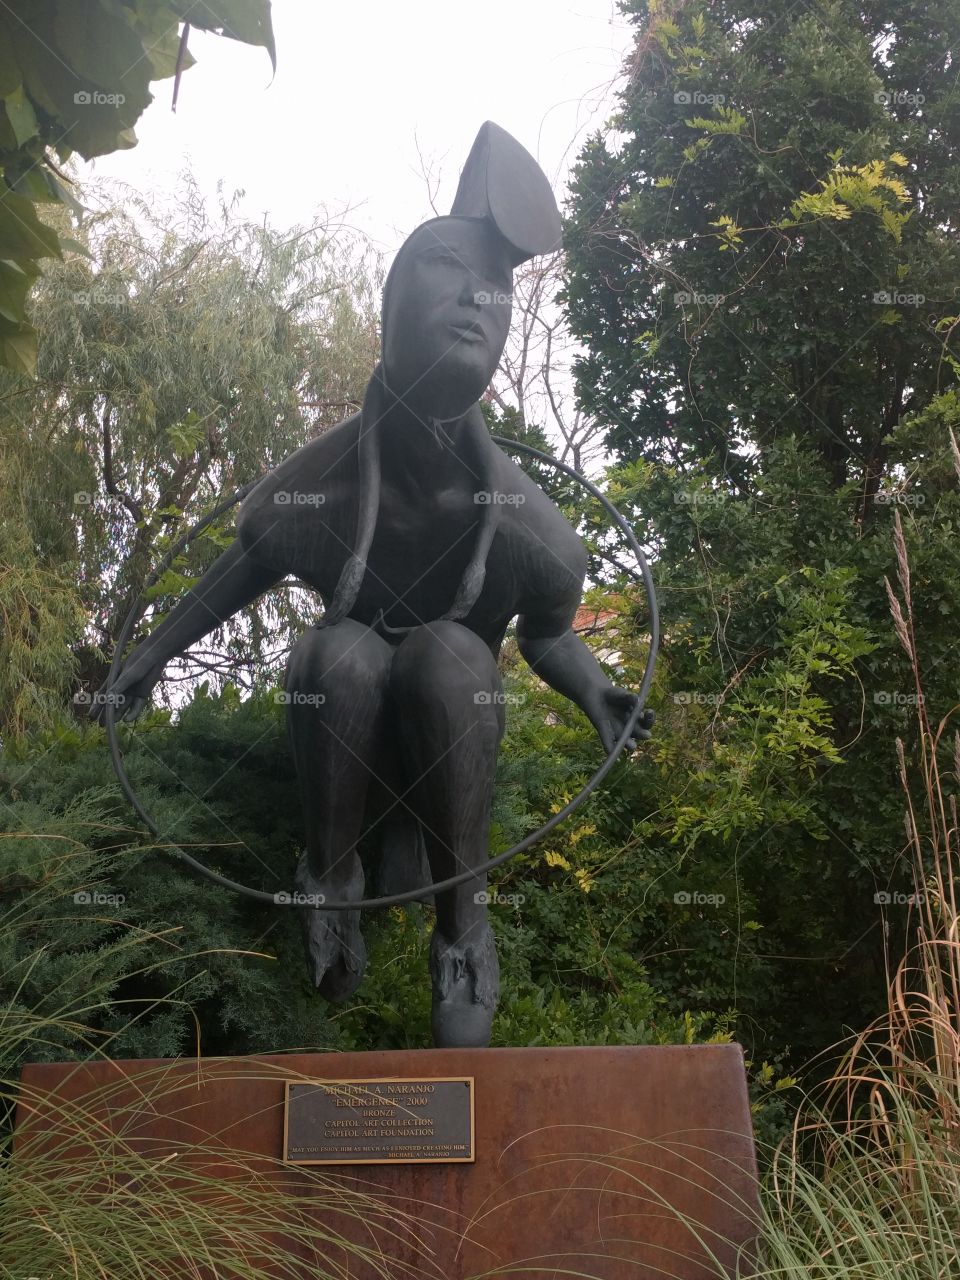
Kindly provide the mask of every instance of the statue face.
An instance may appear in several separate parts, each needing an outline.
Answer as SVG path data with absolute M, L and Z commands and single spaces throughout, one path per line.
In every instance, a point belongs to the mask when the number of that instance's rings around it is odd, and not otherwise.
M 461 415 L 480 398 L 492 378 L 507 339 L 511 318 L 512 266 L 506 245 L 488 221 L 454 217 L 434 220 L 417 229 L 402 246 L 385 291 L 383 322 L 383 363 L 387 386 L 420 416 L 450 419 Z

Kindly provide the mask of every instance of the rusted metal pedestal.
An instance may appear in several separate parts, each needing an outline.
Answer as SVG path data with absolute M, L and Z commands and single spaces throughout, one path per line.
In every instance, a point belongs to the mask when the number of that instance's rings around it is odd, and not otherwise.
M 332 1224 L 349 1239 L 359 1232 L 364 1246 L 382 1248 L 389 1274 L 464 1280 L 493 1273 L 540 1280 L 575 1275 L 607 1280 L 702 1280 L 724 1274 L 711 1255 L 732 1275 L 749 1276 L 749 1243 L 755 1231 L 756 1171 L 742 1050 L 736 1045 L 440 1050 L 351 1054 L 298 1054 L 225 1059 L 189 1059 L 29 1065 L 23 1069 L 17 1147 L 25 1154 L 55 1121 L 45 1098 L 84 1099 L 102 1132 L 119 1133 L 136 1149 L 224 1168 L 224 1178 L 240 1176 L 236 1162 L 221 1156 L 229 1148 L 250 1154 L 249 1164 L 276 1184 L 277 1196 L 295 1196 L 300 1209 L 322 1182 L 324 1214 L 329 1214 L 331 1184 L 382 1197 L 392 1210 L 396 1234 L 378 1240 L 375 1224 L 361 1224 L 348 1214 Z M 286 1080 L 424 1080 L 473 1076 L 475 1114 L 474 1163 L 383 1163 L 305 1169 L 282 1164 Z M 345 1276 L 366 1280 L 370 1275 L 344 1255 L 336 1259 Z M 62 1159 L 82 1160 L 84 1139 L 76 1144 Z M 207 1154 L 189 1153 L 191 1144 L 205 1144 Z M 305 1260 L 304 1279 L 317 1273 Z

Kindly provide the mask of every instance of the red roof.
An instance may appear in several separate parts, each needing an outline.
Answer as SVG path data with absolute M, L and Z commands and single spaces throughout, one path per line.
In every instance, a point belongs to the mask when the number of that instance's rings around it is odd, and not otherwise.
M 604 628 L 610 620 L 618 616 L 616 611 L 589 606 L 581 605 L 577 610 L 572 626 L 573 631 L 590 631 Z

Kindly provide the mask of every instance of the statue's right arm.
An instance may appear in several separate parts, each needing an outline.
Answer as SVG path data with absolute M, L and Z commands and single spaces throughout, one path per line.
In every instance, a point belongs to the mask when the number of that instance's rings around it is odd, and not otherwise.
M 102 722 L 108 702 L 115 704 L 117 718 L 133 719 L 138 715 L 161 676 L 167 663 L 285 577 L 284 573 L 260 564 L 249 555 L 238 537 L 175 607 L 168 616 L 131 654 L 114 683 L 103 687 L 94 701 L 90 716 Z

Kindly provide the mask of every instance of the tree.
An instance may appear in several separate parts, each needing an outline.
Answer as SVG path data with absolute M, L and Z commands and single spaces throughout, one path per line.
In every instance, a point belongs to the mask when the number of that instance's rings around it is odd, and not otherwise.
M 64 205 L 80 211 L 62 167 L 74 152 L 88 159 L 137 144 L 133 127 L 153 97 L 148 84 L 179 73 L 193 62 L 186 47 L 190 25 L 264 47 L 276 66 L 269 0 L 206 0 L 200 5 L 175 0 L 12 0 L 0 12 L 0 365 L 29 373 L 35 368 L 37 337 L 26 316 L 26 301 L 44 258 L 59 258 L 69 244 L 38 215 L 37 205 Z
M 36 380 L 11 373 L 0 379 L 0 451 L 9 460 L 5 501 L 19 514 L 20 536 L 40 571 L 57 576 L 65 603 L 72 598 L 82 620 L 57 631 L 61 681 L 76 679 L 70 651 L 78 658 L 81 684 L 97 689 L 125 618 L 162 551 L 217 502 L 357 407 L 377 348 L 377 263 L 362 245 L 332 224 L 283 231 L 241 221 L 228 203 L 212 216 L 187 178 L 177 204 L 183 211 L 175 223 L 127 191 L 79 226 L 85 253 L 68 253 L 45 274 L 32 303 L 32 317 L 43 336 Z M 180 674 L 241 679 L 254 656 L 264 662 L 284 648 L 287 627 L 302 622 L 308 603 L 280 590 L 251 614 L 247 625 L 221 630 Z M 161 611 L 218 549 L 226 529 L 214 528 L 159 583 L 153 611 Z M 21 705 L 35 681 L 23 680 L 28 653 L 9 673 Z
M 950 429 L 960 430 L 956 304 L 960 267 L 956 237 L 960 106 L 951 65 L 960 25 L 960 6 L 948 3 L 933 26 L 921 4 L 861 7 L 838 0 L 812 7 L 732 1 L 703 10 L 683 4 L 628 3 L 637 31 L 619 111 L 607 136 L 590 139 L 576 168 L 566 239 L 570 252 L 565 298 L 572 329 L 587 347 L 576 374 L 580 402 L 601 421 L 619 463 L 610 482 L 655 549 L 665 636 L 658 740 L 649 753 L 657 797 L 637 821 L 645 849 L 638 865 L 671 866 L 681 894 L 639 950 L 662 957 L 655 981 L 671 973 L 676 997 L 695 1007 L 736 1008 L 740 1038 L 805 1057 L 876 1014 L 882 983 L 884 914 L 875 896 L 901 884 L 902 809 L 892 739 L 908 735 L 912 688 L 890 622 L 883 576 L 893 576 L 892 510 L 900 508 L 923 601 L 916 620 L 926 651 L 939 655 L 927 673 L 927 700 L 945 711 L 956 700 L 956 633 L 960 621 Z
M 621 108 L 614 122 L 616 143 L 593 138 L 577 164 L 569 241 L 572 253 L 567 295 L 572 328 L 590 347 L 577 376 L 582 402 L 608 424 L 608 443 L 621 454 L 682 466 L 708 457 L 725 486 L 743 486 L 778 439 L 794 435 L 822 458 L 836 487 L 854 480 L 864 519 L 888 469 L 886 438 L 900 420 L 955 378 L 936 330 L 956 309 L 960 254 L 956 233 L 958 189 L 954 157 L 960 136 L 960 108 L 949 65 L 960 29 L 960 6 L 945 4 L 942 24 L 924 29 L 924 6 L 871 6 L 868 14 L 845 0 L 833 0 L 814 9 L 724 3 L 701 15 L 687 5 L 628 4 L 641 30 Z

